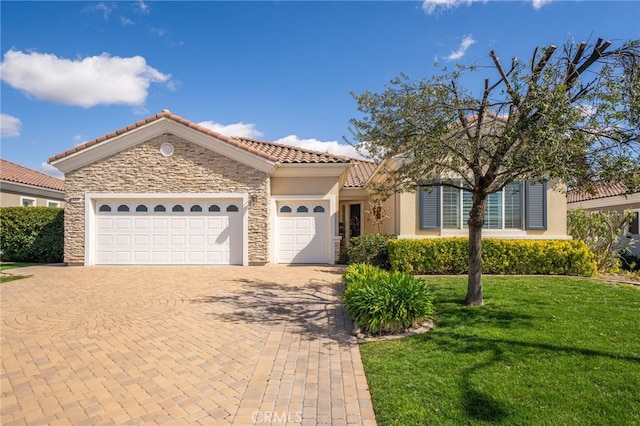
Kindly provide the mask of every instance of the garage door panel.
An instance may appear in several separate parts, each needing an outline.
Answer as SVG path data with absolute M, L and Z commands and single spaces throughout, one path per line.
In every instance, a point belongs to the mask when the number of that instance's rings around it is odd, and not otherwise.
M 147 263 L 149 260 L 149 252 L 147 251 L 134 251 L 134 259 L 136 262 Z
M 119 230 L 126 230 L 131 229 L 131 219 L 129 218 L 119 218 L 116 220 L 116 224 L 115 228 Z
M 114 219 L 109 217 L 105 218 L 99 218 L 97 221 L 97 229 L 100 230 L 109 230 L 113 229 L 114 225 Z
M 145 218 L 146 219 L 136 219 L 138 218 L 134 219 L 134 229 L 139 230 L 145 230 L 150 228 L 150 220 Z
M 311 203 L 281 203 L 278 207 L 278 234 L 277 238 L 278 262 L 283 263 L 328 263 L 327 229 L 328 217 L 326 207 L 315 209 L 322 203 L 313 202 Z
M 160 218 L 153 218 L 153 228 L 156 229 L 160 230 L 164 230 L 168 229 L 169 220 L 168 219 Z
M 171 246 L 181 245 L 185 245 L 186 243 L 186 236 L 184 235 L 171 235 L 171 243 L 170 241 Z
M 186 219 L 180 218 L 172 218 L 171 221 L 171 228 L 174 229 L 182 230 L 187 228 L 187 223 Z
M 131 244 L 131 236 L 129 235 L 117 234 L 115 239 L 116 241 L 116 245 L 122 246 L 126 246 Z
M 120 262 L 130 262 L 132 257 L 130 251 L 116 251 L 115 254 L 115 261 Z
M 111 209 L 96 209 L 95 250 L 95 263 L 102 264 L 243 264 L 243 221 L 241 212 L 226 211 L 227 205 L 239 203 L 216 203 L 221 207 L 220 212 L 208 212 L 210 201 L 176 201 L 159 199 L 154 201 L 147 200 L 143 202 L 129 201 L 114 201 L 110 203 Z M 183 208 L 172 211 L 178 203 Z M 160 205 L 165 209 L 155 208 Z M 105 204 L 98 202 L 99 206 Z
M 168 260 L 167 252 L 163 251 L 153 251 L 151 256 L 153 263 L 166 263 Z

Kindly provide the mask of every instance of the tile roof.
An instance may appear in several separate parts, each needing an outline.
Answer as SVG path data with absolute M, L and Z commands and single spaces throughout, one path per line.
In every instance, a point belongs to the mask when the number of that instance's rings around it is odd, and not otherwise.
M 163 118 L 167 118 L 244 150 L 274 162 L 291 163 L 350 163 L 350 158 L 330 154 L 317 152 L 289 146 L 243 138 L 236 138 L 226 136 L 176 115 L 167 110 L 163 110 L 162 112 L 98 138 L 84 143 L 64 152 L 51 157 L 48 162 L 55 161 L 111 139 L 130 131 Z
M 352 162 L 352 158 L 332 154 L 325 152 L 326 153 L 270 142 L 260 141 L 248 138 L 234 137 L 232 139 L 267 155 L 277 158 L 279 162 L 292 164 L 307 163 L 347 163 Z
M 0 158 L 0 179 L 7 181 L 44 188 L 62 191 L 66 188 L 63 180 L 48 175 L 8 161 Z
M 369 161 L 352 159 L 351 162 L 352 165 L 350 169 L 344 185 L 345 188 L 359 188 L 364 186 L 375 172 L 379 164 Z
M 623 183 L 617 182 L 612 183 L 595 183 L 593 186 L 593 193 L 583 189 L 578 189 L 567 191 L 567 202 L 570 203 L 617 196 L 627 194 L 628 192 L 627 188 Z

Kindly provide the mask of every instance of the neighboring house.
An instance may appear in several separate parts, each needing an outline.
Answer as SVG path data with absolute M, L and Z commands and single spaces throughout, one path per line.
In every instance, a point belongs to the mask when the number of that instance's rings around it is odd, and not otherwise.
M 28 168 L 0 158 L 0 206 L 4 207 L 15 206 L 31 206 L 64 207 L 64 192 L 65 184 L 63 180 L 48 175 Z
M 632 210 L 635 214 L 623 237 L 622 244 L 632 239 L 636 243 L 630 246 L 632 255 L 640 257 L 640 233 L 639 226 L 640 204 L 640 192 L 630 193 L 625 185 L 621 183 L 612 183 L 608 184 L 596 184 L 592 192 L 581 190 L 576 190 L 568 191 L 567 196 L 567 209 L 576 209 L 580 208 L 590 211 L 597 211 L 610 212 L 615 211 L 621 213 L 627 210 Z
M 196 264 L 335 263 L 341 242 L 363 233 L 379 232 L 409 237 L 464 235 L 464 224 L 455 231 L 449 230 L 448 211 L 433 210 L 424 203 L 425 194 L 398 194 L 382 203 L 383 211 L 390 218 L 378 226 L 371 220 L 373 209 L 365 184 L 376 175 L 377 165 L 371 162 L 256 140 L 225 136 L 166 111 L 52 157 L 49 162 L 65 174 L 66 193 L 65 220 L 65 262 L 72 264 Z M 566 197 L 545 187 L 537 192 L 539 216 L 536 230 L 526 228 L 527 205 L 534 203 L 520 192 L 521 204 L 502 202 L 512 211 L 519 210 L 521 223 L 507 222 L 495 235 L 518 238 L 566 238 Z M 460 196 L 460 215 L 465 205 L 464 197 Z M 500 207 L 495 214 L 504 216 L 505 207 Z M 439 230 L 431 227 L 430 223 L 441 224 Z M 436 204 L 448 209 L 447 201 Z

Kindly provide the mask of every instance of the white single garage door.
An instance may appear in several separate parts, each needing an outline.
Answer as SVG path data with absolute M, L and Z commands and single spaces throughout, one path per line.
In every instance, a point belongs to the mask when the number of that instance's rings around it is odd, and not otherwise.
M 328 217 L 326 205 L 318 202 L 296 203 L 280 202 L 278 206 L 278 231 L 277 247 L 279 263 L 328 263 L 328 254 L 327 235 Z
M 242 205 L 240 201 L 228 200 L 179 200 L 145 199 L 143 200 L 113 200 L 96 202 L 96 220 L 95 239 L 96 245 L 95 264 L 214 264 L 219 265 L 242 264 Z

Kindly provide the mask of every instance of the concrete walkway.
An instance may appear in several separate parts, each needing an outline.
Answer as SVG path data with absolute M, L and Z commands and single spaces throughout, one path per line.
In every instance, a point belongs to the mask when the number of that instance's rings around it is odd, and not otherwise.
M 1 421 L 2 425 L 25 424 L 79 425 L 114 424 L 234 424 L 375 425 L 374 414 L 357 344 L 350 335 L 351 323 L 339 303 L 341 268 L 324 266 L 208 267 L 74 267 L 48 266 L 25 268 L 8 272 L 34 275 L 30 278 L 1 284 Z

